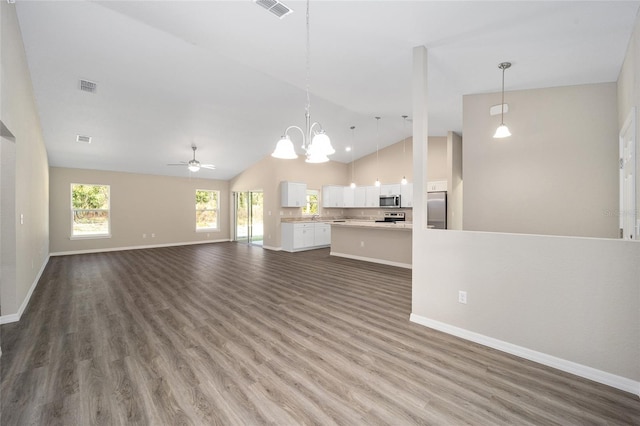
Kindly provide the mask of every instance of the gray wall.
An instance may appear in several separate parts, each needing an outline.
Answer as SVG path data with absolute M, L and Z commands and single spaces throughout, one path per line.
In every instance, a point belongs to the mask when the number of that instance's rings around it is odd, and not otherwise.
M 616 83 L 599 84 L 507 92 L 504 98 L 510 109 L 504 118 L 513 135 L 504 139 L 491 138 L 501 118 L 489 116 L 489 107 L 500 103 L 500 93 L 465 96 L 463 100 L 464 132 L 463 158 L 465 183 L 463 229 L 468 230 L 537 234 L 617 238 L 618 218 L 615 213 L 618 208 L 618 144 Z
M 51 253 L 103 250 L 132 247 L 228 240 L 230 233 L 228 182 L 208 179 L 170 177 L 105 171 L 59 168 L 52 168 L 50 185 Z M 111 238 L 83 239 L 70 240 L 71 230 L 70 187 L 71 183 L 81 183 L 110 185 L 111 207 Z M 195 231 L 195 189 L 220 190 L 220 231 L 204 233 Z M 147 234 L 147 238 L 143 238 L 143 234 Z
M 2 89 L 0 102 L 2 106 L 0 113 L 0 120 L 13 136 L 15 141 L 15 280 L 11 282 L 3 280 L 0 284 L 2 288 L 2 321 L 16 321 L 25 307 L 30 293 L 47 261 L 49 251 L 48 184 L 49 186 L 48 162 L 25 54 L 14 4 L 0 2 L 1 37 L 0 56 L 2 70 L 0 85 Z M 20 224 L 20 214 L 24 216 L 24 223 Z

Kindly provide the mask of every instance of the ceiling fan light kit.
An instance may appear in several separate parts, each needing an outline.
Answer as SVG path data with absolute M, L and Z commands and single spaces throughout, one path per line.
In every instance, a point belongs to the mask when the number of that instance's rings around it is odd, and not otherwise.
M 189 171 L 194 173 L 199 171 L 202 168 L 211 170 L 215 170 L 215 166 L 211 164 L 203 164 L 199 162 L 201 161 L 196 160 L 195 155 L 198 146 L 192 145 L 193 158 L 187 162 L 183 162 L 174 164 L 167 164 L 170 166 L 184 166 L 186 165 Z

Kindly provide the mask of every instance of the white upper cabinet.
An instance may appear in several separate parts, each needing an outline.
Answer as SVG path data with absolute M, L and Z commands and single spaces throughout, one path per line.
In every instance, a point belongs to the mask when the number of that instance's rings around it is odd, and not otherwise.
M 443 181 L 433 181 L 428 183 L 427 186 L 427 192 L 438 192 L 447 191 L 447 181 L 445 180 Z
M 413 185 L 412 183 L 408 183 L 404 185 L 401 185 L 401 189 L 400 193 L 401 197 L 401 207 L 413 207 Z
M 286 181 L 281 181 L 281 207 L 303 207 L 306 203 L 306 197 L 307 185 L 303 183 L 290 182 Z
M 401 185 L 399 184 L 385 184 L 380 186 L 380 194 L 381 196 L 385 196 L 400 195 L 401 193 Z
M 344 186 L 327 185 L 322 187 L 322 207 L 327 208 L 339 208 L 344 207 Z
M 380 202 L 379 198 L 380 196 L 380 187 L 372 186 L 367 186 L 365 190 L 366 192 L 365 200 L 366 204 L 366 207 L 380 207 Z
M 366 207 L 366 187 L 356 187 L 354 190 L 354 207 Z
M 343 188 L 343 193 L 344 207 L 356 207 L 355 200 L 355 196 L 356 188 L 352 188 L 349 186 L 347 186 Z

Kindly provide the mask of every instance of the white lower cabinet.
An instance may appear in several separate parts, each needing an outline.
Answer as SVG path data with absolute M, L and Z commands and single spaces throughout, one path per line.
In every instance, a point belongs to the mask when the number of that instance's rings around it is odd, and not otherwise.
M 301 223 L 281 223 L 282 250 L 290 252 L 313 249 L 329 246 L 331 242 L 331 228 L 330 224 L 324 223 L 318 223 L 305 222 Z

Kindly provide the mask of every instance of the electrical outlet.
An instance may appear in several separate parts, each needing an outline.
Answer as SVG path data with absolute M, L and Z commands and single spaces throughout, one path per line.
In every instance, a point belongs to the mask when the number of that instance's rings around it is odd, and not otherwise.
M 155 238 L 156 234 L 155 236 L 155 233 L 152 233 L 151 236 L 151 238 Z
M 463 304 L 467 304 L 467 292 L 465 291 L 459 291 L 458 300 L 458 302 Z
M 364 241 L 361 241 L 360 243 L 360 247 L 364 247 Z
M 142 236 L 143 239 L 146 239 L 147 238 L 147 234 L 145 233 L 143 233 Z

